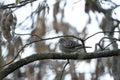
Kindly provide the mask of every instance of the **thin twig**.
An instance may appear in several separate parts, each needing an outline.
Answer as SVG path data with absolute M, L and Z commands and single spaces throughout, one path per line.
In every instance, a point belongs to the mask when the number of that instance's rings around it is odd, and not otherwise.
M 21 51 L 23 51 L 24 48 L 33 43 L 41 41 L 39 40 L 35 40 L 37 41 L 33 41 L 29 43 L 24 45 L 17 53 L 17 54 L 12 60 L 5 64 L 0 67 L 1 68 L 6 66 L 10 64 L 17 58 Z
M 63 68 L 60 78 L 60 80 L 62 80 L 62 78 L 64 71 L 66 67 L 69 63 L 69 59 L 67 59 L 67 62 Z
M 106 38 L 107 39 L 111 39 L 116 41 L 120 41 L 120 39 L 118 39 L 111 37 L 104 37 L 99 41 L 99 45 L 100 44 L 102 40 Z
M 104 46 L 104 50 L 108 47 L 115 42 L 117 41 L 114 41 L 110 43 L 105 47 Z
M 1 9 L 14 8 L 21 7 L 29 3 L 31 3 L 35 1 L 38 1 L 36 0 L 24 0 L 26 1 L 22 1 L 17 5 L 14 3 L 9 4 L 1 6 L 0 9 Z
M 103 50 L 110 46 L 111 44 L 117 41 L 120 41 L 120 39 L 118 39 L 110 37 L 103 37 L 99 42 L 98 44 L 101 45 L 99 44 L 103 41 L 101 40 L 107 39 L 111 39 L 115 41 L 113 41 L 105 47 L 104 46 Z
M 90 36 L 83 40 L 85 41 L 90 38 L 100 33 L 112 33 L 109 31 L 100 32 L 102 31 L 95 33 L 94 34 Z M 116 32 L 120 32 L 120 31 L 113 31 Z

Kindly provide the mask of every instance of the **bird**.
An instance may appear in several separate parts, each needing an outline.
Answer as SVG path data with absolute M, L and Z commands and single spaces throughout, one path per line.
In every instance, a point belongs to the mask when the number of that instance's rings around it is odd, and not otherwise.
M 83 46 L 83 45 L 78 43 L 78 42 L 64 38 L 60 38 L 59 41 L 58 40 L 60 50 L 65 53 L 70 53 L 78 51 L 79 49 L 88 48 L 92 48 L 88 46 Z

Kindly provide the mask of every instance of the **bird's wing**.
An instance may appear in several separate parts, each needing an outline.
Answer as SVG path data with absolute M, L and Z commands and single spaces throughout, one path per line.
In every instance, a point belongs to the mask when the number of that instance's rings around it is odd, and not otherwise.
M 71 49 L 82 46 L 82 45 L 74 41 L 73 41 L 70 40 L 66 42 L 66 45 L 64 45 L 65 47 Z

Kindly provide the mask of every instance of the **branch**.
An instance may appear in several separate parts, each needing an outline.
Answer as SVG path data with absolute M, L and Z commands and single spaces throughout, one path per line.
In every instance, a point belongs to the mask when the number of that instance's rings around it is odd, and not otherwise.
M 22 1 L 18 4 L 17 5 L 14 3 L 9 4 L 0 6 L 0 10 L 1 9 L 14 8 L 21 7 L 29 3 L 31 3 L 35 1 L 38 1 L 36 0 L 24 0 L 26 1 Z
M 97 32 L 93 34 L 92 35 L 87 37 L 85 40 L 86 40 L 100 33 L 111 33 L 111 31 L 103 31 L 105 32 L 101 31 L 99 32 Z M 120 32 L 120 31 L 113 31 L 116 32 Z
M 25 58 L 22 59 L 11 64 L 0 71 L 0 80 L 1 80 L 14 71 L 19 68 L 27 64 L 38 60 L 51 59 L 65 59 L 80 60 L 95 59 L 96 58 L 109 57 L 116 56 L 120 55 L 120 49 L 116 50 L 113 50 L 109 51 L 111 50 L 97 52 L 87 53 L 82 53 L 78 54 L 80 53 L 71 54 L 57 53 L 42 53 L 34 54 Z
M 60 80 L 62 80 L 62 78 L 64 71 L 66 67 L 69 63 L 69 59 L 68 59 L 66 64 L 64 66 L 62 72 L 60 76 Z

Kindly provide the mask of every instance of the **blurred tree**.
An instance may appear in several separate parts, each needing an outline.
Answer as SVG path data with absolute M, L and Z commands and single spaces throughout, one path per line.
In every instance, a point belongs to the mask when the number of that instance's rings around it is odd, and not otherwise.
M 76 1 L 58 0 L 53 0 L 54 2 L 47 0 L 40 2 L 42 0 L 15 0 L 15 3 L 11 3 L 7 4 L 1 3 L 0 6 L 0 73 L 7 66 L 13 63 L 17 60 L 21 60 L 21 55 L 26 55 L 23 53 L 27 53 L 27 55 L 31 53 L 39 53 L 39 54 L 43 53 L 45 54 L 51 52 L 58 52 L 59 50 L 58 45 L 55 38 L 53 40 L 54 35 L 60 36 L 61 35 L 65 36 L 68 35 L 72 35 L 81 38 L 85 41 L 94 36 L 88 37 L 88 30 L 89 24 L 92 24 L 93 16 L 91 16 L 91 12 L 96 17 L 95 21 L 99 23 L 97 24 L 101 31 L 103 31 L 99 33 L 105 34 L 104 35 L 95 45 L 95 49 L 93 52 L 103 51 L 108 50 L 117 50 L 119 45 L 119 35 L 120 37 L 119 30 L 119 18 L 115 19 L 117 18 L 112 17 L 112 15 L 117 16 L 119 16 L 117 12 L 115 10 L 119 8 L 120 6 L 116 3 L 111 1 L 113 0 L 79 0 L 75 2 Z M 113 57 L 99 58 L 94 61 L 92 60 L 93 59 L 84 61 L 85 63 L 91 65 L 93 61 L 94 62 L 93 66 L 95 67 L 95 71 L 87 71 L 87 74 L 90 74 L 90 77 L 86 76 L 86 72 L 84 71 L 83 72 L 77 71 L 77 68 L 81 68 L 79 65 L 83 61 L 71 60 L 70 61 L 69 65 L 65 66 L 66 61 L 62 60 L 42 60 L 30 63 L 31 64 L 25 65 L 25 66 L 14 71 L 11 75 L 4 78 L 4 80 L 26 80 L 24 79 L 33 80 L 59 80 L 61 77 L 61 80 L 87 80 L 89 77 L 89 80 L 104 80 L 100 77 L 107 75 L 105 74 L 109 74 L 111 78 L 111 80 L 120 80 L 120 71 L 119 67 L 120 63 L 120 56 L 115 56 Z M 88 15 L 88 19 L 85 23 L 84 28 L 80 31 L 68 21 L 65 21 L 65 17 L 66 17 L 65 13 L 67 5 L 70 5 L 73 11 L 74 7 L 74 5 L 78 4 L 80 3 L 84 4 L 85 9 L 77 8 L 77 10 L 84 10 L 84 12 Z M 23 18 L 24 15 L 18 16 L 17 12 L 23 8 L 21 7 L 25 7 L 23 12 L 27 10 L 25 8 L 26 6 L 32 9 L 32 10 L 27 12 L 31 15 L 24 14 L 29 17 L 27 17 L 22 21 L 21 22 L 16 19 L 19 18 Z M 70 19 L 73 21 L 72 17 L 69 14 L 72 14 L 72 12 L 66 15 L 72 18 Z M 82 50 L 78 53 L 82 53 L 86 51 Z M 36 8 L 34 6 L 37 4 L 35 3 L 39 3 Z M 116 35 L 118 36 L 116 39 L 115 33 L 119 33 Z M 30 52 L 25 49 L 29 48 Z M 45 40 L 49 37 L 49 38 L 52 38 L 48 40 Z M 80 21 L 76 21 L 77 23 L 82 22 Z M 96 27 L 98 27 L 93 25 L 92 28 Z M 51 7 L 50 4 L 54 4 Z M 84 16 L 80 17 L 84 19 Z M 79 28 L 81 28 L 81 25 L 79 25 Z M 32 52 L 31 49 L 35 49 Z M 101 21 L 98 19 L 101 18 Z M 76 39 L 70 38 L 74 40 Z M 93 38 L 93 42 L 95 41 Z M 84 70 L 84 65 L 82 68 L 83 68 Z

